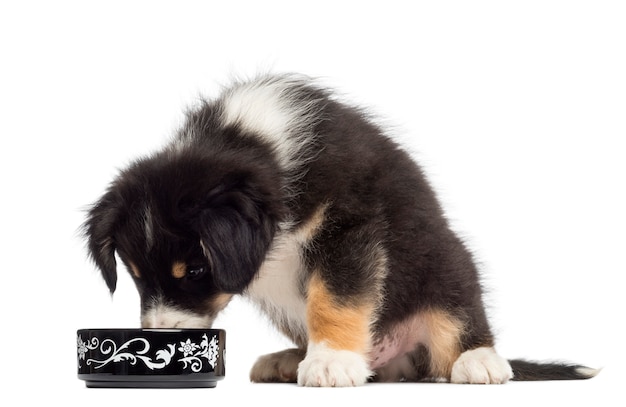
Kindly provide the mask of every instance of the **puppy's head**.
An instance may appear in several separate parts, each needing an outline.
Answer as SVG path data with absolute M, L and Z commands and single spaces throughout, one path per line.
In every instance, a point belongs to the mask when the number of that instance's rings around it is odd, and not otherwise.
M 209 327 L 218 312 L 225 307 L 233 294 L 242 292 L 255 276 L 270 246 L 279 218 L 279 211 L 271 180 L 263 178 L 263 171 L 257 171 L 246 163 L 207 157 L 197 154 L 170 153 L 154 156 L 137 162 L 121 173 L 98 202 L 90 210 L 84 226 L 90 256 L 100 270 L 111 293 L 115 292 L 117 280 L 116 254 L 131 275 L 139 292 L 142 306 L 141 318 L 143 327 Z

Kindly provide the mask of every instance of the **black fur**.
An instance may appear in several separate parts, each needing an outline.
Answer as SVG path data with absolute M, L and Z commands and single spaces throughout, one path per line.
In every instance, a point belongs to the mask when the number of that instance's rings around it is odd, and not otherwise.
M 437 199 L 416 162 L 361 111 L 339 102 L 324 89 L 287 77 L 261 79 L 258 85 L 271 87 L 281 82 L 288 83 L 278 94 L 294 107 L 286 138 L 294 151 L 281 151 L 275 135 L 261 134 L 244 121 L 226 121 L 228 109 L 223 99 L 206 103 L 188 114 L 187 122 L 173 142 L 161 151 L 134 162 L 117 177 L 100 200 L 90 210 L 84 228 L 90 254 L 112 293 L 116 290 L 116 252 L 133 274 L 145 312 L 159 298 L 181 310 L 197 315 L 214 314 L 220 310 L 210 305 L 224 294 L 244 294 L 266 260 L 271 260 L 277 237 L 297 232 L 323 208 L 323 220 L 299 253 L 305 268 L 298 281 L 304 299 L 311 274 L 317 273 L 339 305 L 348 307 L 381 299 L 372 328 L 372 340 L 376 343 L 410 316 L 436 308 L 464 324 L 458 347 L 461 352 L 495 344 L 484 310 L 478 272 L 469 251 L 450 228 Z M 512 362 L 518 380 L 577 378 L 575 368 Z M 404 378 L 429 376 L 428 349 L 421 345 L 407 355 L 416 372 Z M 308 338 L 276 314 L 275 323 L 293 340 L 303 354 Z M 172 277 L 172 264 L 184 263 L 188 270 L 209 270 L 203 273 L 188 273 L 182 278 Z M 261 301 L 260 306 L 270 314 L 275 312 L 269 299 Z
M 545 362 L 535 362 L 517 359 L 515 360 L 509 360 L 514 373 L 513 380 L 518 381 L 535 381 L 558 380 L 575 380 L 588 379 L 592 377 L 587 373 L 588 369 L 584 366 L 558 362 L 549 363 Z

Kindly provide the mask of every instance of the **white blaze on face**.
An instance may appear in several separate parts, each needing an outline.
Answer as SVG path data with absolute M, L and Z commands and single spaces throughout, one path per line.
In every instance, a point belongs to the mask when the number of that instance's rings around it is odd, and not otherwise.
M 154 231 L 153 218 L 151 210 L 149 206 L 146 206 L 144 210 L 144 230 L 146 242 L 146 252 L 150 251 L 154 244 Z

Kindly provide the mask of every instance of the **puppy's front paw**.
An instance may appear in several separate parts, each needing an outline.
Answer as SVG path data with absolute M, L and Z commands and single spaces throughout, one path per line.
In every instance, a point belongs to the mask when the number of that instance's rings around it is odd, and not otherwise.
M 288 349 L 283 351 L 265 355 L 259 358 L 253 367 L 250 373 L 250 380 L 254 382 L 296 382 L 298 365 L 303 359 L 305 355 L 305 351 L 300 349 Z
M 356 386 L 364 384 L 372 374 L 369 369 L 367 360 L 360 354 L 355 352 L 344 350 L 333 350 L 322 343 L 320 344 L 310 344 L 305 359 L 299 364 L 298 371 L 298 384 L 301 386 L 324 387 L 339 387 Z

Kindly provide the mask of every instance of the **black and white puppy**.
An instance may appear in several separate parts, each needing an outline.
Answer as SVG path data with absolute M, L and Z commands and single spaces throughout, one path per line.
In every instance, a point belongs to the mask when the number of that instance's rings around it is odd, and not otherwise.
M 90 210 L 84 226 L 89 252 L 112 293 L 116 287 L 116 253 L 132 275 L 141 298 L 141 322 L 143 327 L 208 327 L 235 294 L 250 298 L 294 344 L 295 348 L 261 357 L 251 370 L 251 380 L 261 382 L 285 381 L 307 386 L 353 386 L 370 380 L 387 381 L 445 380 L 456 383 L 503 383 L 509 380 L 578 379 L 593 377 L 598 371 L 580 366 L 509 361 L 498 355 L 485 313 L 478 273 L 470 252 L 450 228 L 430 186 L 415 161 L 360 110 L 339 102 L 331 93 L 306 78 L 293 75 L 267 76 L 234 85 L 217 98 L 188 113 L 187 121 L 170 144 L 158 152 L 135 161 L 116 178 L 99 201 Z

